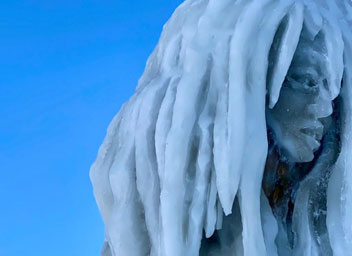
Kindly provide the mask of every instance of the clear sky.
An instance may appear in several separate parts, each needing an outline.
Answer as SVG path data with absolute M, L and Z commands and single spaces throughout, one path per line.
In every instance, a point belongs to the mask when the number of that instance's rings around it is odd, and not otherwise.
M 182 0 L 137 0 L 133 1 L 111 0 L 88 1 L 78 0 L 2 0 L 0 4 L 0 219 L 0 256 L 98 256 L 103 240 L 104 228 L 93 197 L 92 189 L 88 174 L 90 166 L 95 159 L 98 148 L 104 138 L 108 124 L 124 102 L 131 96 L 143 71 L 146 60 L 156 44 L 163 25 Z

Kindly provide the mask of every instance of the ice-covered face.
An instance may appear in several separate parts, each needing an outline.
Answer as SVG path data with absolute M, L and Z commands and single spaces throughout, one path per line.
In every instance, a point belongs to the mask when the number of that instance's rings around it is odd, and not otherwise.
M 267 110 L 267 119 L 268 125 L 274 133 L 275 140 L 280 148 L 283 155 L 291 161 L 298 162 L 308 162 L 314 159 L 314 153 L 320 146 L 321 139 L 329 125 L 332 112 L 332 100 L 329 94 L 327 75 L 325 71 L 326 57 L 322 54 L 312 49 L 299 45 L 281 90 L 279 99 L 274 108 Z

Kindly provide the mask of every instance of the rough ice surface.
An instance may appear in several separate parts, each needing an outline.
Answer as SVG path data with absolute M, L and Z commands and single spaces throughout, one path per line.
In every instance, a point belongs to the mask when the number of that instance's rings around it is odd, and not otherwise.
M 327 255 L 352 256 L 352 8 L 350 0 L 187 0 L 178 8 L 164 27 L 159 43 L 147 62 L 145 71 L 132 98 L 125 104 L 109 126 L 107 135 L 90 172 L 96 198 L 106 228 L 102 256 L 194 256 L 198 255 L 245 256 Z

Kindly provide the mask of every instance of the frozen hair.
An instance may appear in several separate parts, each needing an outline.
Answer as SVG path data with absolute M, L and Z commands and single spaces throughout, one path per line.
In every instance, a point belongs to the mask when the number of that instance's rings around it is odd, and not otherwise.
M 352 63 L 351 30 L 352 10 L 349 0 L 188 0 L 178 8 L 164 27 L 159 43 L 147 62 L 145 71 L 139 82 L 136 92 L 120 111 L 110 124 L 107 135 L 90 172 L 96 199 L 106 227 L 104 255 L 122 256 L 129 255 L 179 256 L 207 255 L 207 240 L 218 229 L 220 242 L 238 255 L 275 255 L 277 226 L 267 200 L 260 191 L 268 149 L 265 109 L 274 107 L 279 97 L 281 88 L 304 30 L 306 37 L 312 40 L 319 34 L 323 39 L 328 64 L 330 96 L 333 100 L 340 94 L 342 99 L 342 149 L 329 181 L 327 196 L 327 225 L 331 246 L 335 254 L 352 250 L 352 216 L 347 210 L 352 208 L 352 146 L 350 133 L 352 129 L 351 74 Z

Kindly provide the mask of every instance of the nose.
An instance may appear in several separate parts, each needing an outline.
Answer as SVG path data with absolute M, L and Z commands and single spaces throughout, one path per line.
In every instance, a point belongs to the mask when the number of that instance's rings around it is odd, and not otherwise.
M 327 100 L 319 99 L 316 103 L 312 104 L 307 107 L 309 113 L 317 118 L 324 118 L 329 116 L 333 113 L 332 102 Z

